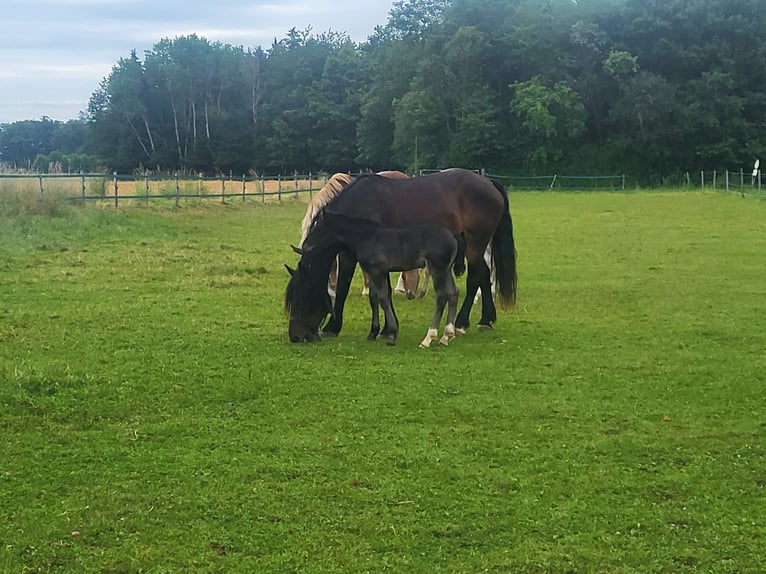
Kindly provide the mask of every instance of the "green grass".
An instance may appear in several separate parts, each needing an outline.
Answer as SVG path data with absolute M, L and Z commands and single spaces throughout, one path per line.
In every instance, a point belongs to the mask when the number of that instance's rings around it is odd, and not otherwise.
M 515 193 L 511 198 L 520 262 L 520 296 L 516 310 L 501 314 L 494 332 L 471 331 L 446 348 L 418 349 L 432 311 L 432 300 L 396 301 L 402 329 L 397 347 L 368 343 L 369 306 L 359 295 L 350 297 L 342 336 L 313 345 L 290 345 L 281 299 L 304 205 L 183 203 L 181 207 L 59 207 L 0 200 L 0 563 L 1 572 L 616 572 L 762 572 L 766 561 L 766 265 L 766 202 L 721 193 Z

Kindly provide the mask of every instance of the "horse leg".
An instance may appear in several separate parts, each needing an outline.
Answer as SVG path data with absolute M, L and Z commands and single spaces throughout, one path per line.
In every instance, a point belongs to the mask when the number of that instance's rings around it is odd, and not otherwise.
M 490 243 L 485 250 L 484 255 L 484 260 L 490 270 L 490 283 L 492 292 L 490 296 L 494 297 L 495 285 L 495 271 L 494 266 L 492 260 L 492 248 Z M 483 290 L 479 290 L 474 298 L 474 304 L 478 303 L 481 297 L 487 296 Z
M 480 288 L 485 293 L 491 293 L 490 278 L 490 271 L 484 260 L 484 248 L 477 249 L 476 243 L 470 241 L 470 237 L 466 237 L 468 265 L 468 270 L 466 284 L 466 294 L 461 308 L 457 316 L 455 325 L 460 334 L 470 325 L 470 313 L 476 293 Z M 491 328 L 491 324 L 496 320 L 496 315 L 494 303 L 491 297 L 482 297 L 482 313 L 479 325 L 484 328 Z
M 494 301 L 496 277 L 496 271 L 493 262 L 493 254 L 490 244 L 485 251 L 484 256 L 484 260 L 490 271 L 487 284 L 481 286 L 482 298 L 482 318 L 486 317 L 487 323 L 482 319 L 478 327 L 492 328 L 492 324 L 496 322 L 497 316 Z M 483 296 L 486 292 L 486 297 Z
M 407 299 L 414 299 L 417 291 L 420 277 L 420 269 L 411 269 L 401 273 L 400 277 L 403 289 L 406 294 Z
M 395 287 L 394 288 L 394 292 L 403 294 L 407 292 L 406 284 L 406 280 L 404 272 L 400 273 Z
M 447 346 L 449 341 L 456 336 L 455 321 L 457 312 L 458 290 L 452 273 L 448 273 L 445 287 L 447 294 L 448 311 L 447 316 L 447 321 L 443 335 L 440 340 L 440 344 Z
M 369 274 L 364 270 L 362 270 L 363 278 L 363 284 L 362 295 L 364 296 L 369 294 L 370 292 L 370 281 Z
M 338 256 L 338 278 L 336 288 L 336 297 L 334 303 L 334 312 L 330 319 L 322 329 L 322 336 L 337 336 L 342 329 L 343 317 L 343 310 L 349 291 L 356 265 L 356 260 L 354 256 L 347 253 L 341 252 Z
M 388 336 L 389 334 L 390 325 L 393 324 L 396 325 L 398 331 L 398 318 L 395 309 L 393 305 L 392 290 L 390 280 L 388 280 L 381 283 L 381 293 L 387 292 L 388 297 L 392 300 L 391 313 L 394 318 L 394 322 L 392 323 L 389 320 L 386 314 L 384 312 L 384 324 L 383 329 L 381 332 L 381 336 Z M 389 276 L 387 273 L 386 275 L 387 279 Z
M 370 332 L 367 338 L 370 341 L 375 341 L 380 331 L 380 321 L 379 314 L 380 300 L 378 290 L 374 284 L 373 285 L 369 292 L 369 300 L 372 314 Z
M 420 348 L 428 348 L 433 340 L 438 337 L 438 330 L 443 314 L 444 308 L 448 301 L 448 294 L 445 287 L 446 281 L 446 275 L 451 274 L 449 270 L 445 269 L 432 269 L 432 275 L 434 284 L 435 298 L 435 311 L 425 338 L 420 344 Z
M 386 322 L 385 329 L 387 336 L 387 344 L 390 346 L 395 346 L 398 333 L 398 324 L 393 305 L 392 290 L 388 273 L 385 273 L 385 278 L 384 285 L 380 285 L 380 299 L 383 309 Z
M 338 277 L 338 257 L 336 256 L 333 261 L 331 265 L 330 272 L 328 280 L 328 292 L 334 303 L 336 292 Z
M 419 289 L 417 295 L 418 298 L 422 298 L 427 294 L 431 273 L 430 269 L 427 264 L 423 271 L 423 277 L 422 284 L 420 284 Z

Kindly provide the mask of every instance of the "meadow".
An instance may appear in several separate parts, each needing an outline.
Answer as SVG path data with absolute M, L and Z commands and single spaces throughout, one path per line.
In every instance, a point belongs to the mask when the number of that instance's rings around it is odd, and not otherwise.
M 303 211 L 302 201 L 163 204 L 77 207 L 5 194 L 0 202 L 0 573 L 330 572 L 763 573 L 766 550 L 766 201 L 714 192 L 655 191 L 579 193 L 524 192 L 510 194 L 519 256 L 519 299 L 515 310 L 501 313 L 494 331 L 470 331 L 445 348 L 418 349 L 432 311 L 433 299 L 395 301 L 402 328 L 396 348 L 366 341 L 370 306 L 359 294 L 358 272 L 340 338 L 304 345 L 289 344 L 282 300 Z

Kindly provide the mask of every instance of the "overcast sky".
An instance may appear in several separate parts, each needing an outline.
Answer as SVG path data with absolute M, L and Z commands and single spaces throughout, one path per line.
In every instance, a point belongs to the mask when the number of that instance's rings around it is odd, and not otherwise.
M 78 113 L 86 110 L 90 96 L 120 57 L 127 57 L 134 48 L 143 61 L 143 53 L 162 39 L 194 33 L 210 40 L 239 46 L 268 48 L 274 39 L 282 39 L 292 26 L 302 30 L 310 25 L 314 34 L 330 30 L 347 33 L 355 42 L 365 41 L 377 25 L 386 24 L 393 0 L 3 0 L 0 12 L 0 124 L 26 119 L 39 119 L 44 116 L 63 121 L 77 117 Z

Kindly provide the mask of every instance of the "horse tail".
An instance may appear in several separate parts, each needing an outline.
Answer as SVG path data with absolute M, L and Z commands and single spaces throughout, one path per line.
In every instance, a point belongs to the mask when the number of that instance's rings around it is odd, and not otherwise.
M 466 265 L 465 261 L 466 255 L 466 246 L 464 237 L 462 233 L 457 233 L 455 237 L 457 241 L 457 249 L 453 269 L 454 275 L 459 278 L 466 270 Z
M 513 234 L 513 226 L 509 208 L 509 202 L 506 190 L 498 181 L 490 180 L 496 189 L 501 193 L 504 201 L 504 211 L 499 224 L 492 238 L 492 251 L 496 272 L 496 278 L 499 289 L 501 306 L 504 310 L 511 307 L 516 303 L 517 288 L 516 249 Z

